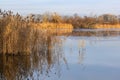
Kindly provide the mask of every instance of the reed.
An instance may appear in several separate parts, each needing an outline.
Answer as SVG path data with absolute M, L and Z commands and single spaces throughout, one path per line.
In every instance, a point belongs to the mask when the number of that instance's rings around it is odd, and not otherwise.
M 21 18 L 23 17 L 18 14 L 15 15 L 13 14 L 9 11 L 7 12 L 2 12 L 1 14 L 2 16 L 0 20 L 0 33 L 1 31 L 0 35 L 1 39 L 0 37 L 0 53 L 7 54 L 5 53 L 9 54 L 24 53 L 24 52 L 26 53 L 30 52 L 30 46 L 29 41 L 31 41 L 31 38 L 32 30 L 30 26 L 30 24 L 29 26 L 27 20 Z
M 63 23 L 52 23 L 48 22 L 46 23 L 32 23 L 31 25 L 35 27 L 40 29 L 40 30 L 44 31 L 48 30 L 47 31 L 52 34 L 55 33 L 61 34 L 64 33 L 71 33 L 73 30 L 73 26 L 71 24 Z
M 64 33 L 71 32 L 73 28 L 71 24 L 59 23 L 41 22 L 43 23 L 34 20 L 33 16 L 29 16 L 25 17 L 22 16 L 17 13 L 18 14 L 14 14 L 10 11 L 0 11 L 0 17 L 1 15 L 0 20 L 0 53 L 7 54 L 28 54 L 32 53 L 33 50 L 38 49 L 35 51 L 40 51 L 42 49 L 46 42 L 46 37 L 50 36 L 51 35 L 56 32 Z M 69 29 L 67 31 L 63 31 L 61 32 L 55 29 L 63 29 L 65 28 Z
M 120 24 L 113 24 L 115 25 L 107 24 L 96 24 L 94 27 L 94 28 L 99 29 L 113 29 L 111 28 L 116 29 L 114 28 L 119 29 L 120 29 Z

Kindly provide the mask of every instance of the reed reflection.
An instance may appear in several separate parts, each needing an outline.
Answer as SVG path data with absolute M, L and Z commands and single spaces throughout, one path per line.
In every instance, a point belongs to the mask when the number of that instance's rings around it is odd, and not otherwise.
M 0 70 L 1 76 L 0 74 L 1 77 L 0 78 L 3 80 L 17 80 L 26 79 L 29 74 L 30 64 L 31 66 L 30 60 L 30 56 L 19 56 L 15 55 L 17 56 L 5 55 L 0 55 L 0 63 L 1 67 L 0 65 Z
M 32 50 L 30 55 L 27 55 L 23 54 L 25 55 L 15 54 L 17 55 L 9 54 L 0 54 L 0 79 L 5 80 L 24 80 L 29 79 L 27 80 L 31 79 L 35 80 L 38 79 L 38 80 L 40 79 L 40 75 L 44 75 L 49 76 L 50 73 L 53 68 L 55 69 L 55 72 L 54 73 L 59 76 L 60 76 L 60 72 L 61 66 L 60 68 L 61 64 L 60 61 L 62 61 L 63 57 L 63 50 L 61 44 L 62 46 L 62 41 L 60 39 L 53 37 L 49 36 L 43 41 L 45 42 L 40 42 L 41 40 L 40 41 L 41 37 L 39 40 L 39 37 L 33 38 L 33 41 L 32 46 L 33 44 Z M 36 74 L 38 75 L 36 78 Z
M 86 47 L 85 44 L 86 44 L 85 40 L 79 40 L 78 49 L 79 47 L 79 62 L 77 63 L 82 64 L 83 60 L 84 60 L 84 56 L 86 51 Z
M 61 73 L 62 65 L 65 65 L 67 69 L 71 69 L 69 67 L 69 61 L 67 56 L 69 55 L 73 56 L 76 55 L 76 59 L 78 59 L 78 63 L 81 64 L 83 64 L 84 58 L 86 51 L 86 40 L 82 39 L 77 40 L 77 42 L 75 41 L 71 39 L 71 41 L 72 41 L 70 44 L 71 45 L 73 46 L 65 47 L 66 43 L 69 38 L 70 37 L 55 36 L 51 35 L 53 36 L 48 35 L 46 36 L 40 36 L 44 34 L 45 33 L 39 34 L 41 33 L 40 30 L 34 30 L 30 36 L 32 36 L 32 38 L 30 41 L 27 39 L 25 39 L 24 47 L 21 47 L 21 52 L 22 50 L 22 48 L 27 48 L 25 49 L 26 51 L 28 47 L 29 55 L 28 54 L 20 55 L 24 53 L 15 54 L 16 55 L 10 54 L 1 54 L 0 57 L 0 79 L 5 80 L 44 80 L 52 74 L 56 75 L 59 77 L 61 76 L 62 72 Z M 65 52 L 66 47 L 67 48 L 69 48 L 70 52 L 76 48 L 78 54 L 70 54 Z M 20 46 L 22 46 L 23 45 L 22 42 Z M 74 51 L 71 52 L 74 53 Z M 76 44 L 75 46 L 73 45 Z M 73 42 L 74 41 L 74 43 L 72 43 Z

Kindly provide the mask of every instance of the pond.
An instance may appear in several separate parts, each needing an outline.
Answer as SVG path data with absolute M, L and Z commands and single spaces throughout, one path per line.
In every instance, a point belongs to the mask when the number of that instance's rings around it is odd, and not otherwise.
M 50 37 L 50 39 L 48 43 L 49 50 L 44 49 L 43 51 L 34 53 L 30 55 L 24 56 L 26 55 L 0 55 L 0 80 L 119 80 L 120 78 L 119 73 L 120 75 L 120 33 L 119 31 L 103 32 L 96 31 L 86 30 L 88 31 L 80 30 L 76 30 L 71 34 L 67 35 L 55 36 Z

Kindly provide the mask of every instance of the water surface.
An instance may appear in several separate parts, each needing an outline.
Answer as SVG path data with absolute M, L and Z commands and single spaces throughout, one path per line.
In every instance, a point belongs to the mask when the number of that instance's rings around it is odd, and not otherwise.
M 105 33 L 97 34 L 95 33 L 91 35 L 87 35 L 88 33 L 88 31 L 86 31 L 87 33 L 79 36 L 74 34 L 75 35 L 63 36 L 65 35 L 59 36 L 54 36 L 50 37 L 50 39 L 47 46 L 48 46 L 49 49 L 48 50 L 44 49 L 40 52 L 36 52 L 30 55 L 24 56 L 26 55 L 0 55 L 0 80 L 119 80 L 120 78 L 120 52 L 120 37 L 119 32 Z M 81 33 L 79 32 L 78 32 L 79 34 Z M 103 35 L 106 34 L 108 35 Z

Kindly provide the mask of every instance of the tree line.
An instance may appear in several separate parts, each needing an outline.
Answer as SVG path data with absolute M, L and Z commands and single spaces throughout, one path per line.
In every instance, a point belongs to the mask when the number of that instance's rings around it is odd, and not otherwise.
M 93 27 L 97 24 L 100 25 L 98 24 L 102 25 L 106 25 L 104 24 L 109 25 L 113 25 L 120 24 L 120 16 L 118 15 L 109 14 L 105 14 L 97 16 L 96 15 L 92 16 L 80 16 L 77 14 L 75 14 L 71 16 L 62 16 L 57 13 L 43 13 L 45 14 L 40 14 L 36 15 L 32 14 L 30 15 L 33 15 L 35 23 L 36 22 L 42 22 L 40 23 L 44 22 L 59 23 L 67 23 L 72 24 L 74 28 L 95 28 Z
M 120 16 L 118 15 L 109 14 L 105 14 L 97 16 L 96 15 L 92 16 L 80 16 L 77 14 L 75 14 L 71 16 L 64 16 L 57 14 L 59 13 L 54 12 L 54 13 L 47 12 L 43 14 L 31 14 L 27 16 L 24 16 L 24 17 L 18 14 L 18 13 L 15 15 L 13 16 L 17 16 L 18 19 L 28 23 L 30 22 L 39 23 L 49 23 L 47 22 L 52 23 L 67 23 L 72 24 L 74 28 L 94 28 L 94 25 L 99 24 L 103 25 L 106 24 L 114 25 L 116 24 L 120 24 Z M 4 11 L 0 10 L 0 18 L 4 18 L 6 16 L 10 16 L 14 13 L 11 11 Z

